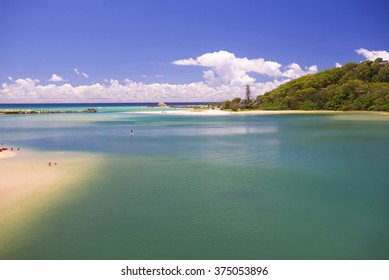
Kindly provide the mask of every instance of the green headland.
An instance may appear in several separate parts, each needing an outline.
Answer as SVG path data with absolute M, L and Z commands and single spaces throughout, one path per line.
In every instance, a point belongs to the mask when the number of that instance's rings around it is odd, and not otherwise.
M 311 74 L 292 80 L 265 94 L 257 96 L 255 100 L 251 99 L 251 94 L 250 89 L 247 85 L 246 92 L 246 99 L 235 98 L 231 101 L 225 101 L 222 108 L 236 111 L 240 109 L 243 110 L 258 109 L 265 110 L 324 110 L 347 111 L 389 111 L 389 63 L 379 58 L 374 61 L 364 61 L 358 64 L 353 62 L 345 64 L 341 67 L 329 69 L 315 74 Z

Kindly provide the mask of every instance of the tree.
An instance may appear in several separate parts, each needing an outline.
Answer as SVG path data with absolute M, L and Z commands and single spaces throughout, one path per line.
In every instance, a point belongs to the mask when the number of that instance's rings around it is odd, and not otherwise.
M 231 102 L 231 103 L 235 103 L 239 104 L 241 102 L 241 98 L 239 97 L 235 97 Z
M 377 75 L 377 81 L 380 82 L 389 82 L 389 64 L 385 64 L 379 71 Z
M 246 100 L 245 98 L 246 103 L 248 103 L 252 101 L 250 86 L 248 85 L 246 85 Z
M 230 109 L 231 101 L 230 100 L 226 100 L 223 105 L 222 108 L 225 109 Z

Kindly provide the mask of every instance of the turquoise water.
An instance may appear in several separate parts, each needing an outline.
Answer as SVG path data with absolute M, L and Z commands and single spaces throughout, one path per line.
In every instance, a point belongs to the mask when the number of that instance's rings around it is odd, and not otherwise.
M 90 174 L 89 181 L 67 199 L 43 215 L 41 219 L 13 239 L 17 246 L 1 258 L 14 259 L 389 259 L 389 117 L 370 115 L 306 115 L 192 116 L 161 114 L 132 114 L 147 109 L 140 107 L 103 107 L 95 114 L 0 116 L 0 134 L 3 142 L 37 150 L 62 151 L 84 151 L 99 154 L 105 159 L 99 174 Z M 137 134 L 132 138 L 127 134 L 133 128 Z

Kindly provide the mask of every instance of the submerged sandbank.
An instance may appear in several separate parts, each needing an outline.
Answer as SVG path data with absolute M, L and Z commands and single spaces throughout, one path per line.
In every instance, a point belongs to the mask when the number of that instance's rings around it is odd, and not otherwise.
M 6 251 L 17 245 L 13 238 L 17 237 L 19 232 L 26 230 L 30 224 L 40 219 L 44 212 L 48 211 L 61 201 L 64 196 L 71 194 L 84 183 L 88 180 L 88 176 L 95 173 L 99 167 L 99 156 L 91 154 L 74 152 L 52 152 L 23 150 L 17 151 L 12 151 L 2 152 L 3 157 L 0 161 L 0 223 L 1 227 L 0 234 L 0 243 L 3 244 L 0 249 L 0 259 L 6 258 Z M 4 158 L 12 153 L 13 157 Z

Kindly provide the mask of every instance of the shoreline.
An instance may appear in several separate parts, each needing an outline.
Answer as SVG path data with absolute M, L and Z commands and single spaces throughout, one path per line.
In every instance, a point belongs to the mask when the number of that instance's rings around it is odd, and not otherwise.
M 97 110 L 93 108 L 89 108 L 85 110 L 42 110 L 22 109 L 0 109 L 0 115 L 22 115 L 29 114 L 27 115 L 34 114 L 63 114 L 82 113 L 95 113 L 98 111 Z
M 91 154 L 75 152 L 51 152 L 27 150 L 24 149 L 16 152 L 7 151 L 9 156 L 0 158 L 0 168 L 1 172 L 0 181 L 0 222 L 1 226 L 0 239 L 0 243 L 3 244 L 0 249 L 0 259 L 7 259 L 7 251 L 11 250 L 15 246 L 19 246 L 18 233 L 28 229 L 28 227 L 43 218 L 53 208 L 62 201 L 71 195 L 75 195 L 73 190 L 81 186 L 84 182 L 88 180 L 88 174 L 96 172 L 99 167 L 99 156 Z M 49 162 L 58 163 L 49 167 Z
M 17 154 L 15 151 L 4 150 L 0 152 L 0 160 L 5 159 L 12 158 L 18 155 Z
M 131 112 L 126 112 L 132 114 L 159 114 L 176 115 L 209 116 L 213 115 L 217 116 L 240 115 L 318 115 L 316 114 L 325 115 L 343 115 L 360 114 L 364 114 L 384 116 L 389 116 L 389 112 L 379 111 L 340 111 L 318 110 L 263 110 L 241 111 L 228 111 L 217 109 L 193 109 L 171 110 L 167 109 L 167 110 Z

